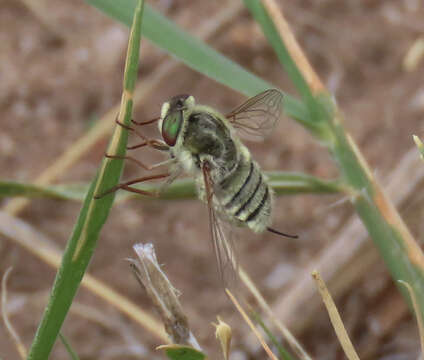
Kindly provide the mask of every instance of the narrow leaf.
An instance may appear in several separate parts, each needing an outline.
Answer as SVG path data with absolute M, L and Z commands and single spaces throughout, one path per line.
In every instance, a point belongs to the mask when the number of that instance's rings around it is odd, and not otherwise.
M 83 201 L 87 193 L 89 185 L 87 184 L 73 184 L 50 186 L 37 185 L 26 183 L 19 183 L 11 181 L 0 181 L 0 198 L 5 197 L 16 197 L 18 196 L 30 198 L 51 198 L 69 200 L 76 200 Z
M 251 320 L 238 301 L 230 291 L 230 290 L 226 289 L 226 292 L 230 299 L 233 303 L 237 310 L 239 311 L 243 318 L 249 326 L 252 331 L 259 341 L 265 351 L 271 360 L 278 360 L 265 341 L 260 333 L 254 325 Z
M 252 312 L 253 317 L 254 319 L 260 326 L 273 344 L 277 349 L 281 359 L 286 360 L 291 360 L 293 359 L 289 352 L 285 349 L 281 343 L 268 328 L 262 320 L 259 314 L 255 312 Z
M 277 195 L 314 194 L 322 194 L 343 193 L 345 190 L 343 183 L 338 180 L 326 180 L 302 173 L 285 172 L 275 171 L 273 172 L 266 172 L 271 185 Z M 25 183 L 19 183 L 11 181 L 0 181 L 0 198 L 5 197 L 10 197 L 47 198 L 83 201 L 89 189 L 89 185 L 84 183 L 74 184 L 67 184 L 48 186 L 36 185 Z M 194 181 L 189 178 L 175 180 L 174 182 L 160 193 L 159 199 L 168 200 L 191 199 L 196 197 L 196 193 Z M 118 202 L 130 198 L 139 198 L 148 199 L 139 195 L 122 191 L 118 191 L 115 201 Z M 155 191 L 160 189 L 161 185 L 156 183 L 145 184 L 134 186 L 137 188 L 148 191 Z
M 407 282 L 400 280 L 397 281 L 406 287 L 408 291 L 412 301 L 413 307 L 417 321 L 419 332 L 420 341 L 422 354 L 424 354 L 424 325 L 422 316 L 417 299 L 416 295 L 413 289 Z
M 69 355 L 72 360 L 79 360 L 79 358 L 77 354 L 73 349 L 69 342 L 64 335 L 60 332 L 59 333 L 59 337 L 61 341 L 65 347 Z
M 308 110 L 308 114 L 301 117 L 291 116 L 301 123 L 324 141 L 329 141 L 328 137 L 329 133 L 326 131 L 327 125 L 325 121 L 328 117 L 327 108 L 323 106 L 325 104 L 317 98 L 312 92 L 302 73 L 290 54 L 277 29 L 272 16 L 276 14 L 270 14 L 268 9 L 265 8 L 262 1 L 254 0 L 243 0 L 246 6 L 261 27 L 264 34 L 273 48 L 278 58 L 300 94 Z
M 336 306 L 328 290 L 326 285 L 319 274 L 315 269 L 312 273 L 312 276 L 315 281 L 320 294 L 327 310 L 330 319 L 337 336 L 346 356 L 350 360 L 360 360 L 355 350 L 347 332 L 344 325 Z
M 29 360 L 47 359 L 55 342 L 61 327 L 85 272 L 95 248 L 100 231 L 109 213 L 113 200 L 113 196 L 106 196 L 98 200 L 94 199 L 93 195 L 101 193 L 115 185 L 119 180 L 123 165 L 123 161 L 114 161 L 105 158 L 98 173 L 89 189 L 75 227 L 64 253 L 61 265 L 57 273 L 49 301 L 38 328 L 28 356 Z M 135 81 L 128 80 L 137 76 L 142 14 L 144 1 L 140 0 L 134 14 L 133 26 L 131 30 L 125 70 L 125 80 L 119 119 L 128 124 L 131 117 L 132 103 L 132 92 Z M 124 154 L 127 141 L 127 132 L 118 127 L 111 140 L 108 150 L 108 154 Z
M 279 56 L 280 60 L 301 94 L 310 115 L 303 124 L 323 143 L 327 146 L 340 170 L 343 180 L 346 184 L 350 198 L 358 214 L 379 250 L 394 280 L 405 280 L 413 287 L 420 305 L 421 313 L 424 314 L 424 254 L 396 210 L 391 201 L 387 198 L 351 136 L 344 129 L 342 116 L 334 101 L 324 88 L 318 88 L 313 91 L 305 88 L 308 86 L 302 75 L 307 73 L 303 63 L 296 58 L 296 62 L 290 59 L 295 59 L 295 38 L 288 40 L 285 34 L 277 29 L 273 20 L 282 20 L 277 7 L 272 6 L 277 11 L 269 11 L 275 0 L 244 0 L 257 20 Z M 410 300 L 403 288 L 399 288 L 408 302 Z
M 188 66 L 222 84 L 247 96 L 253 96 L 269 88 L 275 88 L 275 86 L 263 80 L 221 54 L 198 39 L 183 30 L 146 4 L 143 25 L 143 35 L 159 47 L 172 54 Z M 85 0 L 90 4 L 96 7 L 111 17 L 129 26 L 136 0 Z M 298 119 L 308 118 L 308 109 L 300 102 L 286 93 L 284 101 L 284 110 L 288 116 Z
M 254 0 L 243 0 L 247 8 L 248 8 L 252 15 L 261 27 L 265 35 L 291 79 L 304 100 L 312 98 L 312 94 L 308 85 L 295 63 L 289 54 L 281 38 L 280 37 L 273 21 L 265 9 L 262 1 Z
M 167 357 L 172 360 L 203 360 L 207 357 L 201 352 L 191 347 L 181 345 L 173 344 L 171 345 L 163 345 L 156 348 L 158 349 L 165 350 Z

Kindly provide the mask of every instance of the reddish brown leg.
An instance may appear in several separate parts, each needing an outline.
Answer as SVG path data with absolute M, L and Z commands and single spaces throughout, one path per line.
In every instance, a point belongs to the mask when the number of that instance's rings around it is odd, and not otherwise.
M 175 162 L 175 159 L 170 158 L 167 160 L 151 165 L 147 165 L 131 156 L 125 156 L 113 155 L 105 154 L 106 159 L 107 158 L 114 159 L 127 160 L 132 161 L 135 163 L 139 166 L 146 170 L 152 170 L 157 167 L 161 166 L 168 165 L 171 163 Z
M 143 177 L 139 178 L 119 184 L 115 186 L 103 193 L 99 195 L 94 196 L 95 199 L 103 198 L 102 197 L 111 193 L 115 192 L 120 189 L 123 189 L 127 191 L 132 192 L 146 196 L 157 196 L 157 194 L 132 187 L 130 185 L 143 182 L 145 181 L 165 178 L 169 176 L 171 174 L 167 173 L 163 173 L 165 174 L 160 174 Z
M 151 124 L 158 121 L 161 118 L 159 117 L 157 118 L 155 118 L 151 120 L 143 122 L 138 122 L 132 119 L 131 122 L 136 125 L 139 126 L 141 126 Z
M 129 126 L 124 124 L 117 119 L 119 118 L 116 118 L 115 122 L 120 126 L 129 131 L 131 131 L 139 137 L 145 141 L 148 142 L 149 140 L 148 138 L 139 132 L 135 129 Z
M 131 146 L 127 146 L 126 149 L 128 150 L 132 150 L 140 148 L 145 146 L 148 145 L 148 142 L 142 142 L 144 143 L 140 143 L 136 145 Z
M 127 160 L 132 161 L 138 165 L 139 166 L 146 170 L 152 170 L 152 167 L 147 165 L 146 165 L 140 161 L 130 156 L 108 155 L 106 152 L 105 157 L 107 158 L 114 159 Z
M 155 139 L 148 139 L 147 137 L 140 133 L 135 129 L 122 123 L 117 119 L 114 121 L 120 126 L 124 128 L 129 131 L 131 131 L 135 134 L 140 138 L 144 140 L 142 143 L 132 146 L 127 146 L 127 150 L 131 150 L 139 148 L 146 146 L 149 146 L 158 150 L 162 151 L 166 151 L 170 148 L 167 145 L 162 142 Z M 138 123 L 133 120 L 131 121 L 137 125 L 144 125 L 158 120 L 160 118 L 157 118 L 144 123 Z
M 148 140 L 136 145 L 131 146 L 127 146 L 127 150 L 131 150 L 140 148 L 145 146 L 149 146 L 157 150 L 164 151 L 168 151 L 169 149 L 168 145 L 167 145 L 160 141 L 153 139 L 149 140 Z

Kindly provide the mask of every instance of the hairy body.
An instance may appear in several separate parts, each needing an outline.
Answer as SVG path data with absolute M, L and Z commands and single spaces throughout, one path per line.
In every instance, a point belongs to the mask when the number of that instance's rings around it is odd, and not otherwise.
M 209 107 L 195 104 L 193 97 L 187 97 L 183 102 L 184 112 L 175 143 L 169 150 L 171 158 L 176 160 L 175 172 L 181 169 L 195 177 L 199 196 L 203 201 L 207 201 L 202 165 L 207 163 L 209 167 L 209 172 L 213 185 L 213 205 L 218 214 L 229 222 L 239 226 L 246 226 L 255 232 L 264 232 L 270 224 L 271 218 L 272 191 L 258 164 L 253 160 L 247 147 L 243 145 L 229 121 L 221 114 Z M 162 111 L 162 120 L 158 127 L 162 128 L 164 119 L 174 111 L 181 111 L 177 103 L 184 96 L 177 96 L 163 106 Z

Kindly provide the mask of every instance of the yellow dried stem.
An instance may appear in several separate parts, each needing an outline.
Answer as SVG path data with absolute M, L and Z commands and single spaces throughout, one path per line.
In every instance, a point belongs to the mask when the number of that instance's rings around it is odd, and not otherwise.
M 345 328 L 342 321 L 335 304 L 324 282 L 317 271 L 313 271 L 312 276 L 314 279 L 327 310 L 332 324 L 341 345 L 346 355 L 349 360 L 360 360 L 353 346 Z
M 420 38 L 416 39 L 408 51 L 404 58 L 403 63 L 403 67 L 405 71 L 410 72 L 416 70 L 422 60 L 423 60 L 424 56 L 424 37 L 418 37 Z
M 262 309 L 267 315 L 274 325 L 281 333 L 292 349 L 301 359 L 306 360 L 312 360 L 309 354 L 305 351 L 297 340 L 287 327 L 282 324 L 278 317 L 271 308 L 248 275 L 243 268 L 240 268 L 239 273 L 241 279 L 245 285 L 251 293 L 259 305 Z
M 346 139 L 350 148 L 360 165 L 362 170 L 366 174 L 369 187 L 367 194 L 372 202 L 378 209 L 385 222 L 391 226 L 397 233 L 399 237 L 398 241 L 406 248 L 406 252 L 411 263 L 422 272 L 424 272 L 424 254 L 400 216 L 393 204 L 386 196 L 381 186 L 375 178 L 362 154 L 351 137 L 345 129 L 341 129 L 342 133 L 341 137 Z M 265 8 L 268 14 L 272 19 L 278 31 L 280 36 L 283 40 L 288 51 L 309 85 L 313 93 L 316 94 L 325 90 L 318 76 L 308 62 L 281 11 L 276 4 L 274 0 L 262 0 Z M 342 118 L 340 112 L 336 111 L 335 115 L 331 121 L 337 126 L 341 126 Z M 358 200 L 363 200 L 363 195 L 356 199 L 352 199 L 353 204 Z
M 307 59 L 297 41 L 291 29 L 284 16 L 282 11 L 275 2 L 274 0 L 263 0 L 263 4 L 268 14 L 273 21 L 291 56 L 306 80 L 313 94 L 317 94 L 326 91 L 325 87 Z
M 1 298 L 2 308 L 2 317 L 7 331 L 15 345 L 18 352 L 21 358 L 21 359 L 25 360 L 27 356 L 27 351 L 20 337 L 13 327 L 8 317 L 7 306 L 7 281 L 12 269 L 10 266 L 6 271 L 3 277 L 2 282 L 2 294 Z
M 406 287 L 410 295 L 412 302 L 418 326 L 420 338 L 421 350 L 422 354 L 424 354 L 424 326 L 423 321 L 420 310 L 415 293 L 412 287 L 407 282 L 400 280 L 397 281 Z
M 263 338 L 248 316 L 239 303 L 233 295 L 227 288 L 226 292 L 237 309 L 240 313 L 255 335 L 258 339 L 265 351 L 272 360 L 278 360 L 278 359 L 273 353 Z

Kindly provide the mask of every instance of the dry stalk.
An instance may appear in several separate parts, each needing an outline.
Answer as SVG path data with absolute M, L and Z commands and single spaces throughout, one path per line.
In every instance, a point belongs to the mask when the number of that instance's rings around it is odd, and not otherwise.
M 416 70 L 419 65 L 423 59 L 424 57 L 424 37 L 418 37 L 420 38 L 416 39 L 405 55 L 403 62 L 403 67 L 405 71 L 410 72 Z
M 246 313 L 237 300 L 233 295 L 227 288 L 226 292 L 235 306 L 251 329 L 259 341 L 266 352 L 270 359 L 274 360 L 278 360 L 278 359 L 273 353 L 265 341 L 262 336 L 256 328 Z
M 198 350 L 202 350 L 201 349 L 196 339 L 190 330 L 188 320 L 178 299 L 179 293 L 172 285 L 168 278 L 161 268 L 157 260 L 153 244 L 150 243 L 146 244 L 137 244 L 133 247 L 138 257 L 137 261 L 130 259 L 131 266 L 137 279 L 146 291 L 155 308 L 158 312 L 169 336 L 172 344 L 176 344 L 189 345 Z
M 320 303 L 317 292 L 310 277 L 311 270 L 317 268 L 333 289 L 333 284 L 350 284 L 361 279 L 373 263 L 372 259 L 362 264 L 359 271 L 348 271 L 345 275 L 345 271 L 350 265 L 368 258 L 372 244 L 368 241 L 369 237 L 362 223 L 356 216 L 352 216 L 351 220 L 344 226 L 336 240 L 332 242 L 310 261 L 310 266 L 302 271 L 291 288 L 275 301 L 272 306 L 278 318 L 296 333 L 300 332 L 309 324 L 318 308 Z M 398 163 L 397 168 L 388 175 L 387 191 L 397 206 L 401 206 L 416 190 L 417 186 L 424 180 L 424 169 L 417 154 L 416 148 L 412 148 Z M 348 286 L 335 287 L 333 295 L 336 299 L 348 291 Z M 345 276 L 349 276 L 349 282 L 345 282 Z M 374 259 L 378 258 L 378 253 Z
M 52 241 L 46 236 L 28 224 L 3 212 L 0 212 L 0 233 L 7 238 L 12 240 L 38 257 L 47 264 L 55 268 L 59 267 L 61 259 L 61 254 L 59 250 L 51 245 Z M 143 311 L 135 304 L 127 298 L 117 292 L 101 281 L 86 273 L 81 284 L 89 290 L 113 306 L 119 311 L 129 317 L 163 341 L 167 341 L 167 336 L 163 330 L 161 324 L 149 314 Z
M 405 251 L 411 264 L 419 270 L 424 268 L 424 256 L 420 248 L 400 217 L 393 204 L 385 194 L 352 138 L 348 133 L 344 133 L 348 146 L 356 158 L 372 189 L 369 200 L 375 205 L 384 221 L 390 226 L 394 227 L 399 234 L 400 240 L 406 249 Z M 282 13 L 273 0 L 263 0 L 262 2 L 268 14 L 272 19 L 288 51 L 314 94 L 326 91 L 317 75 L 307 61 Z M 340 242 L 329 247 L 330 251 L 325 251 L 326 258 L 319 258 L 320 264 L 326 267 L 326 271 L 330 273 L 330 278 L 343 273 L 338 266 L 334 266 L 334 261 L 344 265 L 349 262 L 353 254 L 360 250 L 367 236 L 360 228 L 360 222 L 353 220 L 349 229 L 350 233 L 344 239 L 353 244 L 355 251 L 348 251 L 352 248 L 346 241 L 342 247 Z M 310 308 L 311 295 L 315 293 L 310 286 L 310 280 L 305 275 L 309 270 L 304 273 L 300 281 L 293 286 L 294 292 L 289 292 L 285 299 L 290 298 L 293 306 L 287 306 L 287 302 L 278 304 L 279 315 L 284 314 L 283 319 L 288 326 L 292 325 L 286 319 L 291 318 L 296 326 L 299 322 L 299 316 L 306 316 L 302 309 L 300 313 L 292 310 L 306 308 L 312 312 L 314 307 Z M 411 189 L 411 173 L 407 171 L 402 174 L 407 177 L 396 190 L 404 192 L 405 188 Z M 337 112 L 332 120 L 334 124 L 340 128 L 341 114 Z M 356 204 L 356 199 L 352 198 L 353 203 Z M 358 242 L 358 236 L 360 238 L 361 247 Z M 413 169 L 412 173 L 416 174 L 416 169 Z M 299 299 L 303 300 L 299 305 Z
M 324 282 L 317 271 L 313 271 L 312 276 L 314 279 L 321 296 L 329 315 L 332 324 L 341 345 L 346 355 L 349 360 L 360 360 L 347 333 L 336 306 Z
M 400 280 L 398 280 L 400 283 L 406 287 L 410 295 L 415 313 L 419 331 L 421 348 L 421 353 L 424 354 L 424 326 L 423 321 L 415 293 L 411 285 L 404 281 Z
M 2 294 L 1 298 L 2 308 L 2 316 L 6 329 L 12 340 L 21 358 L 21 359 L 25 360 L 27 356 L 27 351 L 18 333 L 16 332 L 8 318 L 7 303 L 7 281 L 12 269 L 10 266 L 6 271 L 3 277 L 2 282 Z
M 319 77 L 310 64 L 302 49 L 298 43 L 292 31 L 281 10 L 274 0 L 262 0 L 263 4 L 273 21 L 291 56 L 301 72 L 309 86 L 314 94 L 317 94 L 326 90 Z
M 21 0 L 21 1 L 35 17 L 39 22 L 49 33 L 55 41 L 62 42 L 65 40 L 66 35 L 50 15 L 51 13 L 48 8 L 49 5 L 45 1 L 41 0 Z
M 242 280 L 245 285 L 253 296 L 260 307 L 268 317 L 274 325 L 280 332 L 291 348 L 301 359 L 306 360 L 311 360 L 310 356 L 288 329 L 273 312 L 269 305 L 264 298 L 248 275 L 244 269 L 240 268 L 239 272 Z

